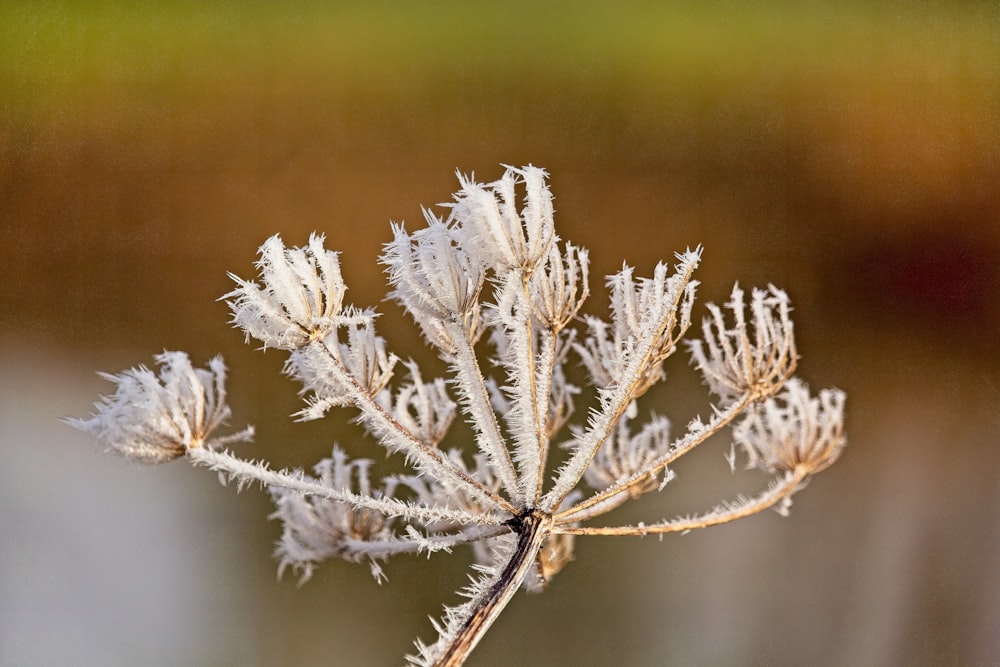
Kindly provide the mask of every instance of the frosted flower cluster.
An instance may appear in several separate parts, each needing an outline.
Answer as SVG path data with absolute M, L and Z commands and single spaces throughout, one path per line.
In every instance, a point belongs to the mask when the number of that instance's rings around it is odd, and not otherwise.
M 378 445 L 402 456 L 412 472 L 377 478 L 370 460 L 349 457 L 358 447 L 336 448 L 310 472 L 277 469 L 233 454 L 226 446 L 253 434 L 212 435 L 228 418 L 222 361 L 195 370 L 182 352 L 163 353 L 159 376 L 142 367 L 108 377 L 117 393 L 103 399 L 92 417 L 69 422 L 93 435 L 102 448 L 146 463 L 185 457 L 242 484 L 257 482 L 269 487 L 284 532 L 275 551 L 281 568 L 293 568 L 305 579 L 329 557 L 366 562 L 381 582 L 384 561 L 395 555 L 447 551 L 470 544 L 477 564 L 461 604 L 445 608 L 434 643 L 418 642 L 410 665 L 461 665 L 518 588 L 537 591 L 573 559 L 577 535 L 660 535 L 718 525 L 771 508 L 784 512 L 811 476 L 835 462 L 844 447 L 844 393 L 825 389 L 815 398 L 794 374 L 798 360 L 787 294 L 773 285 L 746 293 L 737 286 L 723 308 L 709 304 L 700 339 L 685 343 L 715 402 L 678 432 L 663 415 L 643 420 L 640 399 L 664 377 L 663 363 L 681 347 L 692 322 L 702 249 L 686 250 L 643 277 L 627 265 L 605 280 L 611 302 L 608 317 L 580 313 L 589 292 L 588 251 L 562 240 L 555 230 L 553 199 L 544 169 L 507 167 L 501 179 L 486 184 L 459 174 L 459 189 L 440 215 L 424 209 L 424 226 L 412 232 L 397 224 L 381 258 L 394 298 L 449 369 L 445 377 L 427 377 L 416 362 L 399 360 L 376 329 L 376 311 L 347 304 L 337 253 L 325 249 L 323 236 L 313 234 L 305 247 L 289 247 L 276 235 L 261 245 L 256 281 L 232 276 L 237 287 L 225 296 L 235 325 L 264 346 L 288 351 L 285 372 L 300 385 L 304 401 L 299 419 L 318 419 L 334 408 L 349 409 Z M 663 489 L 674 480 L 673 462 L 724 429 L 732 429 L 731 465 L 741 450 L 748 464 L 772 478 L 757 495 L 724 501 L 702 513 L 628 525 L 608 525 L 599 519 L 623 503 Z M 470 442 L 459 442 L 449 433 L 458 418 L 470 425 Z M 587 414 L 574 420 L 580 396 L 588 398 Z
M 68 419 L 69 424 L 91 434 L 101 449 L 144 463 L 161 463 L 181 457 L 193 448 L 222 446 L 228 443 L 252 440 L 252 427 L 225 437 L 212 437 L 212 433 L 230 418 L 231 411 L 226 402 L 226 369 L 221 357 L 213 358 L 205 369 L 195 369 L 185 353 L 168 351 L 154 357 L 160 369 L 159 374 L 141 366 L 116 375 L 106 374 L 101 376 L 116 384 L 116 392 L 95 405 L 98 412 L 88 419 Z

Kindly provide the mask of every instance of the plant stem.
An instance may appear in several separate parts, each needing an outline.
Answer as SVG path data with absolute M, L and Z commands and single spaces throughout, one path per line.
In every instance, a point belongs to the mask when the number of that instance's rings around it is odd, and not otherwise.
M 513 553 L 501 572 L 499 577 L 452 640 L 435 667 L 460 667 L 511 599 L 533 567 L 539 550 L 551 527 L 551 518 L 536 511 L 523 517 L 516 528 L 518 538 Z

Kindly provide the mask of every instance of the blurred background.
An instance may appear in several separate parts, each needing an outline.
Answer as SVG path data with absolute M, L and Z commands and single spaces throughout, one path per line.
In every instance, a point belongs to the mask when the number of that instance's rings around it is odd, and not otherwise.
M 389 302 L 377 257 L 394 220 L 420 225 L 420 207 L 450 200 L 459 170 L 492 181 L 507 163 L 549 168 L 561 236 L 591 249 L 592 313 L 603 314 L 602 277 L 628 262 L 644 273 L 685 246 L 704 245 L 700 301 L 724 301 L 733 285 L 782 285 L 794 300 L 802 376 L 813 386 L 847 390 L 849 449 L 798 497 L 788 519 L 769 513 L 729 526 L 663 539 L 579 538 L 574 561 L 542 596 L 518 595 L 474 655 L 469 665 L 1000 665 L 1000 10 L 996 3 L 728 2 L 182 2 L 12 2 L 0 7 L 0 608 L 0 663 L 7 665 L 397 665 L 466 580 L 468 553 L 393 560 L 380 587 L 362 566 L 329 562 L 301 589 L 291 575 L 278 580 L 270 553 L 278 533 L 266 496 L 254 488 L 239 495 L 182 462 L 147 469 L 95 453 L 86 437 L 58 420 L 86 414 L 109 385 L 95 374 L 147 363 L 162 349 L 185 349 L 199 365 L 218 352 L 228 360 L 235 427 L 256 423 L 259 440 L 242 451 L 283 465 L 309 467 L 338 441 L 353 455 L 385 458 L 342 414 L 320 423 L 295 424 L 296 386 L 280 375 L 283 353 L 254 351 L 227 323 L 228 270 L 250 278 L 257 246 L 272 233 L 298 245 L 317 229 L 340 251 L 352 303 L 381 309 L 380 328 L 398 354 L 426 359 L 407 319 Z M 672 485 L 613 516 L 614 524 L 703 509 L 765 480 L 730 475 L 720 440 L 682 460 Z M 668 367 L 668 381 L 643 404 L 681 424 L 709 410 L 707 395 L 680 354 Z

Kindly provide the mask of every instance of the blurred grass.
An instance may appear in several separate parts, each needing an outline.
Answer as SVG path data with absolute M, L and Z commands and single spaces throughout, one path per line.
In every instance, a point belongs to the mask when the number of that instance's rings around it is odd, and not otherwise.
M 401 93 L 457 80 L 472 83 L 479 76 L 518 84 L 578 78 L 584 71 L 619 91 L 622 85 L 640 87 L 631 94 L 655 94 L 680 87 L 701 89 L 729 86 L 756 90 L 763 83 L 826 85 L 863 80 L 993 80 L 1000 65 L 996 26 L 1000 11 L 994 3 L 977 3 L 625 2 L 474 3 L 454 2 L 313 2 L 166 2 L 9 2 L 0 7 L 0 80 L 12 107 L 31 111 L 72 101 L 78 95 L 119 88 L 122 94 L 149 94 L 149 104 L 179 87 L 215 84 L 225 70 L 232 85 L 293 85 L 307 80 L 331 90 Z

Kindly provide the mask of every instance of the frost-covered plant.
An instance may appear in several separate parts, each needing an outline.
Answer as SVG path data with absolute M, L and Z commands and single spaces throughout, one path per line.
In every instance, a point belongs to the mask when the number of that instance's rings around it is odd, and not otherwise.
M 461 593 L 467 601 L 446 609 L 434 644 L 418 643 L 410 665 L 461 665 L 519 587 L 538 591 L 571 560 L 577 535 L 644 535 L 680 532 L 728 522 L 772 507 L 785 514 L 795 492 L 842 453 L 844 394 L 826 389 L 814 398 L 793 374 L 797 361 L 788 295 L 773 286 L 746 294 L 737 286 L 723 308 L 710 304 L 701 339 L 687 343 L 693 361 L 716 398 L 706 420 L 695 417 L 680 436 L 671 437 L 669 420 L 655 415 L 637 428 L 637 400 L 664 376 L 663 361 L 673 354 L 690 326 L 700 248 L 678 254 L 674 266 L 660 262 L 649 279 L 637 277 L 629 266 L 608 278 L 610 318 L 577 315 L 588 294 L 588 251 L 561 241 L 554 229 L 552 199 L 542 168 L 507 168 L 500 180 L 484 185 L 463 176 L 446 218 L 424 210 L 427 226 L 411 233 L 397 224 L 381 259 L 397 300 L 450 369 L 449 378 L 425 379 L 415 361 L 400 362 L 376 333 L 376 312 L 347 305 L 337 254 L 324 248 L 322 236 L 312 235 L 307 246 L 289 248 L 275 235 L 260 246 L 259 282 L 233 277 L 237 287 L 226 296 L 236 325 L 265 346 L 290 352 L 284 371 L 301 383 L 306 405 L 299 418 L 318 419 L 333 407 L 353 407 L 361 424 L 388 451 L 402 454 L 414 473 L 372 480 L 369 460 L 352 460 L 339 448 L 308 472 L 270 469 L 267 464 L 236 457 L 225 445 L 253 437 L 252 428 L 222 438 L 212 434 L 228 417 L 221 359 L 196 370 L 183 352 L 158 355 L 159 375 L 143 367 L 106 377 L 118 385 L 115 395 L 102 398 L 93 417 L 69 422 L 93 435 L 102 448 L 147 463 L 183 457 L 242 483 L 259 482 L 269 487 L 284 531 L 275 551 L 281 568 L 292 567 L 305 578 L 327 557 L 367 562 L 381 581 L 383 560 L 400 553 L 429 553 L 471 544 L 478 573 Z M 592 521 L 627 501 L 666 486 L 674 477 L 673 462 L 728 426 L 734 431 L 730 465 L 735 467 L 736 447 L 746 453 L 747 465 L 773 475 L 770 485 L 756 496 L 723 503 L 704 513 L 631 526 L 603 526 Z M 458 412 L 471 424 L 474 442 L 459 450 L 441 447 Z M 585 421 L 565 428 L 581 392 L 595 392 Z M 566 370 L 572 363 L 584 366 L 593 387 L 574 387 Z M 406 379 L 392 383 L 400 366 Z

